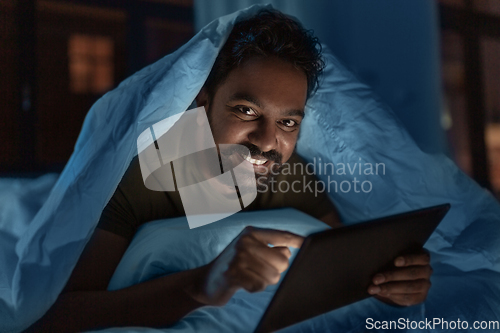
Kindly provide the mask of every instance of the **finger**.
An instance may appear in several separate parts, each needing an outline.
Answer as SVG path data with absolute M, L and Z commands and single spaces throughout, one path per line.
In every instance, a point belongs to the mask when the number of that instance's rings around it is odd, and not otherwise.
M 421 253 L 405 255 L 397 257 L 394 261 L 395 266 L 398 267 L 402 267 L 416 265 L 428 265 L 430 262 L 430 254 L 427 252 L 423 252 Z
M 280 253 L 289 259 L 291 259 L 290 258 L 292 254 L 289 248 L 287 247 L 276 246 L 271 249 L 274 251 L 276 251 Z
M 389 300 L 394 303 L 401 306 L 409 306 L 419 304 L 425 301 L 426 297 L 426 293 L 418 293 L 416 294 L 393 294 L 388 297 Z
M 399 268 L 389 271 L 382 272 L 375 275 L 372 280 L 373 284 L 377 285 L 388 282 L 395 281 L 403 281 L 423 279 L 429 279 L 433 271 L 431 265 L 427 265 L 423 266 L 412 266 Z
M 367 291 L 371 294 L 377 294 L 383 296 L 390 296 L 394 294 L 407 294 L 426 293 L 430 288 L 431 284 L 429 280 L 423 279 L 418 280 L 410 281 L 401 281 L 384 283 L 379 285 L 370 285 Z
M 237 255 L 230 265 L 230 269 L 239 270 L 249 270 L 256 274 L 265 281 L 269 284 L 274 284 L 278 282 L 281 276 L 280 271 L 274 266 L 273 266 L 266 261 L 261 259 L 261 258 L 250 255 L 248 252 L 242 252 L 237 254 Z
M 257 240 L 250 234 L 242 235 L 236 246 L 238 253 L 248 253 L 249 256 L 255 257 L 267 263 L 271 266 L 276 268 L 280 273 L 284 271 L 288 268 L 289 264 L 289 258 L 284 254 L 284 250 L 272 248 L 264 244 Z
M 266 245 L 271 244 L 274 246 L 284 246 L 289 247 L 300 248 L 305 238 L 290 232 L 279 230 L 270 229 L 266 229 L 251 227 L 246 227 L 245 232 L 253 235 L 258 240 Z
M 240 287 L 250 292 L 255 292 L 262 291 L 269 285 L 263 277 L 249 269 L 239 269 L 241 270 L 234 271 L 231 275 L 230 279 L 230 285 Z

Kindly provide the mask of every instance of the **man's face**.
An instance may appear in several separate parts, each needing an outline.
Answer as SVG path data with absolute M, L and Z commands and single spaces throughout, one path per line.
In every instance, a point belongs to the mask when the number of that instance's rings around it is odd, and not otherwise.
M 303 116 L 307 95 L 307 79 L 305 73 L 288 62 L 272 57 L 262 58 L 255 57 L 247 61 L 242 65 L 231 71 L 224 82 L 218 88 L 210 102 L 204 90 L 197 96 L 197 105 L 205 107 L 216 144 L 239 144 L 248 147 L 252 156 L 241 156 L 252 164 L 257 175 L 267 180 L 272 176 L 269 170 L 276 170 L 289 159 L 294 150 Z M 262 178 L 259 183 L 263 183 Z

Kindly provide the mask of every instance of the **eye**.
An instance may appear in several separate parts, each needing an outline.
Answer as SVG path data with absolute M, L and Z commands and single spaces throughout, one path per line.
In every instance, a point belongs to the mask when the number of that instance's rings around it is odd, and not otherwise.
M 284 125 L 284 126 L 288 128 L 292 128 L 298 126 L 299 124 L 295 121 L 291 119 L 286 119 L 280 122 Z
M 240 106 L 236 107 L 236 109 L 243 114 L 247 116 L 255 116 L 257 115 L 255 111 L 251 108 L 246 106 Z

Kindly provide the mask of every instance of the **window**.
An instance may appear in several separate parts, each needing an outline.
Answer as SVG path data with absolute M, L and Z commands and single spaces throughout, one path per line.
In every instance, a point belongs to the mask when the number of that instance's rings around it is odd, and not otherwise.
M 440 0 L 440 8 L 444 95 L 449 127 L 450 150 L 457 164 L 481 185 L 491 190 L 500 198 L 500 95 L 498 89 L 500 82 L 500 0 Z
M 70 91 L 77 94 L 82 94 L 89 93 L 100 94 L 105 92 L 113 87 L 114 79 L 114 63 L 113 65 L 114 49 L 113 40 L 109 37 L 74 34 L 69 37 L 68 49 L 70 84 Z

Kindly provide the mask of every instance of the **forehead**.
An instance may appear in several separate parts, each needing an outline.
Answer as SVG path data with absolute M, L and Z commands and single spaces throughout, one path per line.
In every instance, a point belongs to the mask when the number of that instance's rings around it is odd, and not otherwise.
M 273 57 L 259 58 L 255 57 L 247 61 L 235 69 L 231 71 L 219 90 L 223 99 L 227 100 L 245 97 L 254 104 L 263 108 L 286 109 L 303 109 L 307 98 L 307 78 L 304 72 L 300 69 L 296 68 L 290 63 Z

